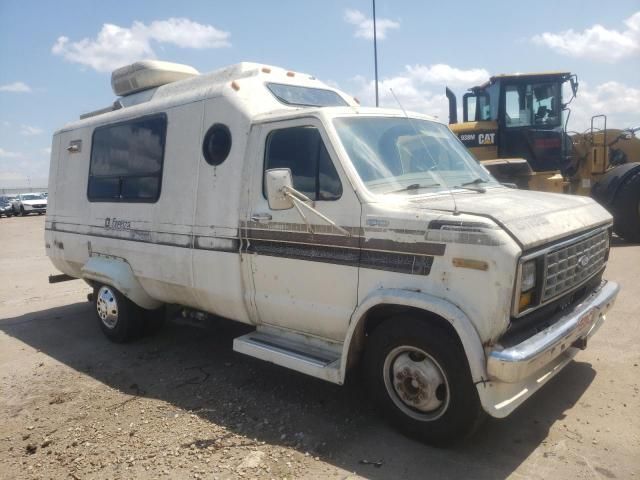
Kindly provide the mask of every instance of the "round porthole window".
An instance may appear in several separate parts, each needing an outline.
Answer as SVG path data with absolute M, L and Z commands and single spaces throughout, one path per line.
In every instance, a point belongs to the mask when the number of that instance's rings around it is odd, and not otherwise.
M 230 152 L 232 140 L 231 137 L 231 133 L 228 127 L 222 124 L 215 124 L 210 127 L 205 136 L 203 144 L 203 154 L 206 161 L 211 165 L 217 166 L 224 162 Z

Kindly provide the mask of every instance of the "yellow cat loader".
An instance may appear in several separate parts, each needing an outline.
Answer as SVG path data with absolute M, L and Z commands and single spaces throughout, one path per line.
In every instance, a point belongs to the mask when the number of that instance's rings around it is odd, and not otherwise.
M 566 132 L 566 126 L 570 113 L 569 104 L 577 94 L 578 88 L 577 76 L 568 72 L 547 72 L 543 73 L 502 75 L 493 76 L 484 84 L 471 88 L 462 98 L 463 122 L 457 122 L 457 100 L 452 91 L 446 88 L 449 105 L 449 118 L 450 128 L 491 173 L 502 182 L 514 184 L 520 188 L 592 196 L 609 210 L 614 217 L 614 231 L 628 241 L 640 242 L 640 140 L 634 135 L 640 128 L 623 130 L 607 128 L 605 115 L 599 115 L 591 118 L 591 128 L 583 133 Z M 563 104 L 563 84 L 568 83 L 571 88 L 572 97 Z

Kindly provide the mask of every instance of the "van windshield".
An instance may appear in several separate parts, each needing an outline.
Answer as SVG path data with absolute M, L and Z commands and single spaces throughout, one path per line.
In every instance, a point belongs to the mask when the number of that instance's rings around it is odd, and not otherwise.
M 436 122 L 418 119 L 391 117 L 340 117 L 333 120 L 340 139 L 351 161 L 365 185 L 374 193 L 387 193 L 418 190 L 435 192 L 458 187 L 463 188 L 474 188 L 497 185 L 497 181 L 483 168 L 446 126 Z

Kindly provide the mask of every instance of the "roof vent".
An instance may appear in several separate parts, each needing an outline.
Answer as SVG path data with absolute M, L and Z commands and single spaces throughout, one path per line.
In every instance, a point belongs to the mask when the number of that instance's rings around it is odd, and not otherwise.
M 124 96 L 141 91 L 157 87 L 174 82 L 199 75 L 199 72 L 193 67 L 186 65 L 168 62 L 152 60 L 143 60 L 117 69 L 112 72 L 111 81 L 112 88 L 115 94 L 119 96 Z

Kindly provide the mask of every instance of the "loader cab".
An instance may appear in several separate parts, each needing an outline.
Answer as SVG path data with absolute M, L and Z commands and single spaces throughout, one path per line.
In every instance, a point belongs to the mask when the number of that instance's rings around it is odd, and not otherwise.
M 577 92 L 577 81 L 575 76 L 567 72 L 555 72 L 551 73 L 499 75 L 490 78 L 488 82 L 470 89 L 462 98 L 463 123 L 457 123 L 450 118 L 451 128 L 474 154 L 481 160 L 499 158 L 525 158 L 534 171 L 563 170 L 567 163 L 571 152 L 564 129 L 563 112 L 567 106 L 563 103 L 562 88 L 565 82 L 570 82 L 573 95 Z M 452 93 L 448 93 L 451 111 Z

